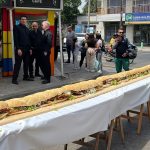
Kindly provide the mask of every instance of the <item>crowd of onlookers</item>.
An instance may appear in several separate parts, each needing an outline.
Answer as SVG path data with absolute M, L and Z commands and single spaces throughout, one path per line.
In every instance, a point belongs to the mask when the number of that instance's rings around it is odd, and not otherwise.
M 84 39 L 82 41 L 78 41 L 77 37 L 75 35 L 74 31 L 73 31 L 71 26 L 68 27 L 68 32 L 66 38 L 66 43 L 68 58 L 66 62 L 64 63 L 70 63 L 71 54 L 72 52 L 73 57 L 74 69 L 80 69 L 82 66 L 85 59 L 86 57 L 85 66 L 86 70 L 91 72 L 95 72 L 98 71 L 101 75 L 102 73 L 102 60 L 101 62 L 102 57 L 102 53 L 101 49 L 104 44 L 103 40 L 101 36 L 101 34 L 96 34 L 96 37 L 95 35 L 91 33 L 92 34 L 86 34 Z M 79 54 L 81 54 L 80 60 L 78 63 L 78 58 Z
M 109 44 L 105 45 L 105 43 L 103 39 L 102 38 L 100 33 L 93 34 L 93 33 L 86 34 L 84 40 L 79 42 L 76 36 L 75 37 L 75 33 L 72 29 L 72 25 L 68 27 L 68 32 L 66 38 L 66 42 L 68 58 L 66 62 L 64 63 L 70 63 L 71 54 L 72 52 L 74 67 L 74 69 L 80 69 L 82 66 L 85 58 L 85 69 L 90 72 L 97 72 L 100 74 L 102 74 L 103 69 L 102 68 L 102 56 L 103 52 L 113 53 L 115 49 L 114 59 L 115 59 L 116 70 L 117 72 L 121 72 L 122 71 L 122 67 L 125 71 L 129 70 L 129 54 L 128 56 L 129 50 L 128 52 L 129 46 L 129 42 L 127 38 L 125 37 L 123 28 L 118 29 L 118 33 L 115 33 L 112 37 Z M 78 63 L 78 58 L 79 54 L 81 54 L 80 60 Z
M 27 16 L 21 16 L 19 24 L 14 26 L 14 32 L 13 30 L 14 35 L 15 55 L 15 61 L 13 74 L 12 81 L 13 84 L 18 84 L 18 78 L 21 64 L 23 60 L 23 70 L 24 74 L 23 76 L 23 80 L 28 81 L 34 81 L 34 76 L 41 77 L 43 84 L 50 83 L 51 72 L 50 57 L 51 50 L 52 44 L 52 34 L 50 31 L 50 23 L 47 21 L 43 21 L 40 29 L 37 22 L 33 22 L 30 30 L 27 26 Z M 74 64 L 74 68 L 75 70 L 79 69 L 84 66 L 87 72 L 97 72 L 101 75 L 103 73 L 102 56 L 104 52 L 113 53 L 115 49 L 115 64 L 117 73 L 122 71 L 122 67 L 125 71 L 129 70 L 129 40 L 125 37 L 123 28 L 118 29 L 118 32 L 112 36 L 109 44 L 105 45 L 105 43 L 101 36 L 101 34 L 97 32 L 96 34 L 91 33 L 87 33 L 82 41 L 79 41 L 74 32 L 71 25 L 67 27 L 66 42 L 67 56 L 67 61 L 64 63 L 71 63 L 71 57 L 72 55 L 72 60 Z M 57 39 L 56 48 L 61 40 Z M 40 74 L 39 68 L 43 74 Z M 79 55 L 81 56 L 79 61 Z M 33 64 L 35 60 L 35 66 Z

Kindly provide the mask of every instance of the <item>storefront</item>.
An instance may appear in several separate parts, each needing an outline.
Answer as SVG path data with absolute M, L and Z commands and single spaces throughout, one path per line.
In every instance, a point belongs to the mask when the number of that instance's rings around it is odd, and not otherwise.
M 10 27 L 11 25 L 10 21 L 11 19 L 10 10 L 12 11 L 13 26 L 14 25 L 20 24 L 19 23 L 20 16 L 24 15 L 27 16 L 28 20 L 28 27 L 31 28 L 31 23 L 34 21 L 38 22 L 40 26 L 42 21 L 47 20 L 50 22 L 50 29 L 53 34 L 53 45 L 51 51 L 51 59 L 50 57 L 51 65 L 51 70 L 53 76 L 54 72 L 54 52 L 55 26 L 55 14 L 56 10 L 60 10 L 62 5 L 60 0 L 54 1 L 49 2 L 48 0 L 44 1 L 37 0 L 35 1 L 25 1 L 15 0 L 13 6 L 10 0 L 6 1 L 4 1 L 8 3 L 3 4 L 1 10 L 0 8 L 1 14 L 1 20 L 2 28 L 0 25 L 0 27 L 2 31 L 2 43 L 0 56 L 0 60 L 2 60 L 2 76 L 11 76 L 13 73 L 14 54 L 14 50 L 12 38 L 12 32 Z M 9 9 L 6 8 L 10 8 L 10 9 Z M 12 9 L 13 7 L 13 12 Z
M 143 43 L 144 41 L 144 45 L 150 45 L 150 25 L 146 25 L 145 24 L 141 25 L 134 25 L 134 43 L 136 44 L 140 44 L 142 40 Z
M 127 13 L 125 17 L 126 21 L 126 25 L 128 26 L 132 26 L 134 32 L 133 33 L 133 43 L 137 45 L 140 45 L 142 41 L 145 46 L 150 45 L 150 13 Z

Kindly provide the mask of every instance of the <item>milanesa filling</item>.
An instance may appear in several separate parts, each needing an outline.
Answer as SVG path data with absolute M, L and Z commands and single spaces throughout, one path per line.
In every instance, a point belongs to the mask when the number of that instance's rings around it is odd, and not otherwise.
M 12 110 L 19 111 L 32 111 L 37 109 L 38 108 L 40 107 L 37 105 L 33 105 L 31 106 L 25 106 L 15 107 L 10 110 L 14 111 Z
M 7 113 L 11 110 L 9 108 L 5 108 L 1 110 L 0 109 L 0 114 Z
M 29 106 L 25 106 L 15 107 L 10 109 L 8 108 L 0 110 L 1 119 L 4 118 L 10 114 L 12 114 L 12 115 L 18 112 L 34 111 L 35 110 L 41 107 L 47 106 L 48 105 L 50 106 L 54 104 L 60 103 L 66 101 L 73 100 L 78 98 L 83 97 L 86 95 L 94 94 L 95 93 L 105 88 L 110 86 L 114 86 L 120 84 L 122 82 L 126 82 L 133 79 L 147 75 L 150 73 L 150 69 L 146 70 L 142 70 L 141 72 L 134 73 L 136 72 L 132 73 L 131 73 L 125 76 L 121 77 L 121 75 L 117 78 L 116 76 L 112 78 L 107 79 L 102 82 L 102 84 L 99 83 L 99 85 L 95 85 L 95 87 L 92 87 L 89 89 L 77 91 L 68 90 L 61 94 L 54 97 L 41 102 L 35 105 Z

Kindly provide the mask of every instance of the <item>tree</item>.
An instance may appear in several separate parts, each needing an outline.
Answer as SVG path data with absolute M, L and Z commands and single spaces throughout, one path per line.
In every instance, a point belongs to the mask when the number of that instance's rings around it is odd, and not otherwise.
M 91 0 L 90 11 L 90 13 L 96 13 L 97 7 L 97 0 Z M 88 12 L 88 0 L 87 1 L 87 3 L 85 7 L 84 6 L 83 14 L 89 13 Z
M 64 0 L 64 8 L 62 14 L 62 22 L 65 24 L 76 24 L 77 22 L 77 17 L 80 13 L 78 9 L 78 8 L 81 4 L 81 0 Z

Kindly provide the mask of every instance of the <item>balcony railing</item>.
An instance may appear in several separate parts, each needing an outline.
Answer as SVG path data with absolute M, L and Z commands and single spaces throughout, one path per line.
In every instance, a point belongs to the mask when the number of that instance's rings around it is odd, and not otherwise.
M 122 12 L 120 11 L 125 12 L 125 8 L 123 5 L 122 9 L 120 6 L 113 6 L 115 7 L 103 8 L 99 8 L 101 7 L 97 8 L 97 13 L 100 14 L 116 14 L 120 13 Z
M 119 6 L 116 7 L 103 8 L 99 7 L 97 9 L 97 13 L 100 14 L 104 15 L 105 14 L 120 14 L 121 13 L 121 9 L 124 14 L 126 10 L 126 6 L 123 6 L 122 8 Z M 142 5 L 134 6 L 131 8 L 133 12 L 144 12 L 142 13 L 146 12 L 150 12 L 150 4 L 146 4 L 148 5 Z M 129 7 L 128 5 L 127 7 Z
M 133 12 L 144 12 L 142 13 L 146 12 L 150 12 L 150 4 L 146 5 L 142 5 L 136 6 L 133 7 Z

